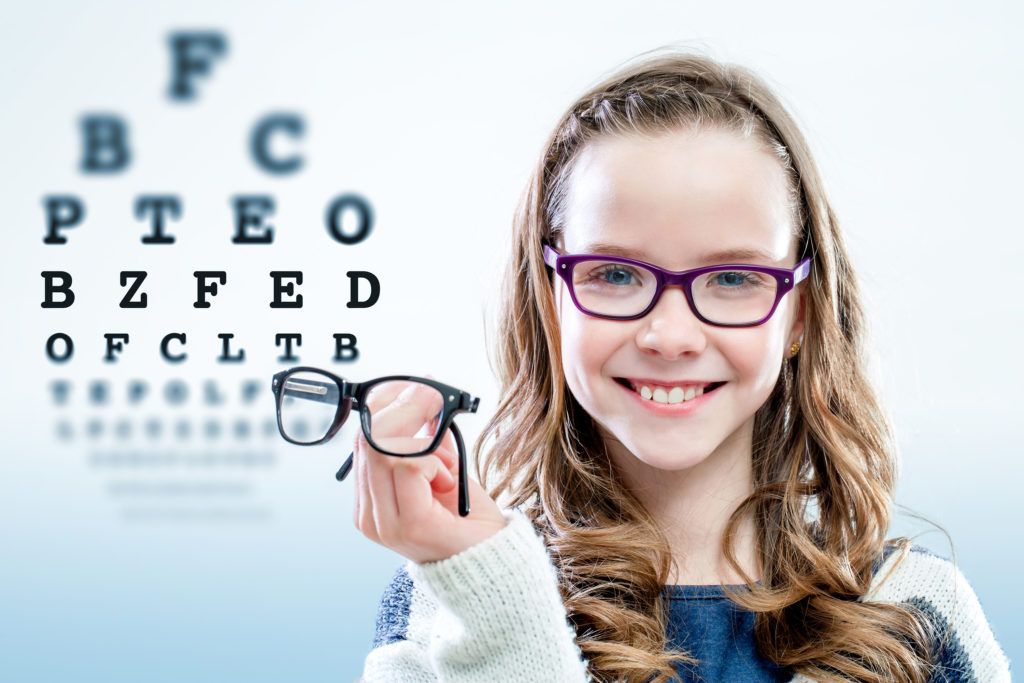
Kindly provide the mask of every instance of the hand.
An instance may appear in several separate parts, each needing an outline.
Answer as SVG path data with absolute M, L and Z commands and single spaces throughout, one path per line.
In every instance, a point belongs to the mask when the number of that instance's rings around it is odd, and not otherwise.
M 418 563 L 438 561 L 452 556 L 490 537 L 507 524 L 500 509 L 475 480 L 468 478 L 470 514 L 464 518 L 458 515 L 458 465 L 457 448 L 449 431 L 436 451 L 428 455 L 404 458 L 386 455 L 370 447 L 360 429 L 356 439 L 353 470 L 356 478 L 355 525 L 369 539 L 393 550 Z M 421 385 L 411 385 L 399 393 L 375 392 L 366 399 L 373 418 L 373 439 L 385 449 L 387 439 L 411 439 L 440 412 L 440 405 L 432 405 L 432 394 Z

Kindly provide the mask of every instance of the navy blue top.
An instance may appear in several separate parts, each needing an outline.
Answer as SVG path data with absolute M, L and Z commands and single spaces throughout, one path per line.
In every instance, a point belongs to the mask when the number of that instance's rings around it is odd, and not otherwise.
M 710 681 L 739 681 L 753 683 L 789 681 L 794 674 L 789 669 L 781 668 L 761 655 L 756 648 L 754 636 L 754 613 L 742 609 L 730 600 L 720 585 L 697 586 L 666 586 L 663 590 L 669 616 L 667 632 L 670 647 L 684 650 L 698 662 L 690 664 L 677 661 L 676 668 L 682 683 Z

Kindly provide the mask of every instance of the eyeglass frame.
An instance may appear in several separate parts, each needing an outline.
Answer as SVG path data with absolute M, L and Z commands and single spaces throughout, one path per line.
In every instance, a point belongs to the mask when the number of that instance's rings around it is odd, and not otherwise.
M 281 436 L 290 443 L 303 446 L 311 446 L 325 443 L 336 435 L 348 418 L 354 406 L 359 411 L 361 428 L 369 445 L 379 452 L 395 457 L 420 457 L 434 452 L 441 444 L 446 432 L 450 430 L 454 434 L 459 460 L 459 514 L 466 517 L 469 513 L 468 482 L 466 468 L 465 444 L 460 431 L 454 422 L 455 416 L 460 413 L 475 413 L 479 404 L 479 399 L 464 391 L 429 378 L 404 375 L 386 376 L 363 382 L 350 382 L 344 378 L 323 369 L 307 366 L 297 366 L 273 374 L 271 389 L 275 396 L 277 424 Z M 365 400 L 367 393 L 375 386 L 389 381 L 401 381 L 421 383 L 432 387 L 448 399 L 443 402 L 435 435 L 426 449 L 413 453 L 397 453 L 379 447 L 371 436 L 370 412 Z M 297 441 L 286 434 L 282 420 L 281 410 L 285 394 L 285 381 L 289 376 L 299 372 L 312 372 L 326 376 L 334 382 L 337 389 L 337 395 L 332 394 L 330 385 L 326 385 L 327 391 L 323 396 L 305 396 L 302 398 L 331 404 L 337 399 L 337 409 L 331 425 L 324 436 L 318 440 L 309 442 Z M 343 481 L 351 470 L 354 454 L 350 454 L 336 474 L 337 481 Z
M 545 243 L 543 249 L 544 262 L 564 281 L 573 302 L 579 311 L 589 316 L 603 319 L 625 321 L 641 319 L 656 306 L 666 286 L 681 286 L 691 312 L 701 321 L 712 326 L 734 328 L 756 327 L 768 321 L 774 313 L 783 297 L 809 276 L 811 257 L 804 258 L 792 269 L 744 264 L 721 264 L 680 271 L 671 271 L 647 262 L 625 257 L 596 254 L 563 254 Z M 775 299 L 767 315 L 758 321 L 746 323 L 722 323 L 709 320 L 698 311 L 692 296 L 692 283 L 703 274 L 721 270 L 742 270 L 762 273 L 774 277 L 777 283 Z M 594 260 L 630 265 L 645 268 L 655 276 L 656 286 L 651 302 L 642 312 L 633 315 L 621 316 L 596 313 L 582 306 L 577 298 L 572 280 L 573 269 L 578 262 Z

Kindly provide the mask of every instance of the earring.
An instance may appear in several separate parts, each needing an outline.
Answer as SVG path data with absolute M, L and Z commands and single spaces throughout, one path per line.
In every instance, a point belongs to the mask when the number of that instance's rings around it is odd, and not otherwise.
M 791 345 L 790 350 L 790 357 L 795 357 L 800 349 L 800 342 L 796 341 Z

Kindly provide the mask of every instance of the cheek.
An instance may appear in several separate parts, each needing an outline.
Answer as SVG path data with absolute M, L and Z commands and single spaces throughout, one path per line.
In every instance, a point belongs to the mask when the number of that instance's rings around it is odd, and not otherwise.
M 583 359 L 580 354 L 581 347 L 579 340 L 583 337 L 582 322 L 577 319 L 577 312 L 574 308 L 564 286 L 560 282 L 555 294 L 555 301 L 559 324 L 560 338 L 560 348 L 563 374 L 572 393 L 579 397 L 578 391 L 582 373 L 581 368 L 584 364 Z
M 752 391 L 762 395 L 766 398 L 776 383 L 781 371 L 786 333 L 784 326 L 769 324 L 756 328 L 749 328 L 739 335 L 737 329 L 723 341 L 723 350 L 740 376 L 750 387 Z
M 578 311 L 567 296 L 562 296 L 559 304 L 560 339 L 563 371 L 568 385 L 573 394 L 582 405 L 586 406 L 591 402 L 587 399 L 595 393 L 596 385 L 607 362 L 619 347 L 621 335 L 614 321 L 606 321 L 586 316 Z

